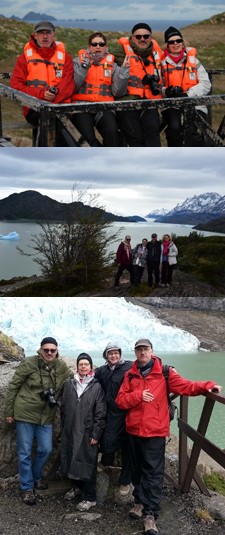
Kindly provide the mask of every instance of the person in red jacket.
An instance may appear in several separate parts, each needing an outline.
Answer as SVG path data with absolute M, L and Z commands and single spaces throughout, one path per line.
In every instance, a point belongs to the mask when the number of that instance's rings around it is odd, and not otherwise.
M 126 270 L 130 273 L 130 283 L 133 284 L 134 282 L 133 260 L 132 255 L 131 241 L 131 237 L 130 235 L 126 235 L 124 241 L 121 242 L 117 250 L 116 257 L 116 261 L 119 266 L 116 274 L 115 279 L 114 287 L 118 287 L 119 285 L 120 278 L 125 269 Z
M 51 22 L 43 21 L 36 24 L 34 32 L 30 37 L 29 42 L 25 45 L 23 53 L 18 57 L 11 79 L 10 86 L 31 96 L 55 104 L 70 102 L 73 93 L 75 89 L 73 62 L 71 57 L 65 50 L 64 44 L 55 40 L 55 27 Z M 25 106 L 23 110 L 26 120 L 36 127 L 38 126 L 39 118 L 39 113 Z
M 161 360 L 153 355 L 152 343 L 147 339 L 139 339 L 135 344 L 135 350 L 136 360 L 131 369 L 125 373 L 124 379 L 116 398 L 116 402 L 119 408 L 127 410 L 126 421 L 126 430 L 129 435 L 130 453 L 131 478 L 134 489 L 133 494 L 135 503 L 129 514 L 132 519 L 144 518 L 144 531 L 146 535 L 158 535 L 158 530 L 155 522 L 159 514 L 163 483 L 165 460 L 165 440 L 169 433 L 170 424 L 166 383 Z M 169 391 L 180 395 L 195 396 L 213 391 L 220 392 L 222 388 L 213 381 L 191 381 L 179 375 L 171 366 L 168 381 Z

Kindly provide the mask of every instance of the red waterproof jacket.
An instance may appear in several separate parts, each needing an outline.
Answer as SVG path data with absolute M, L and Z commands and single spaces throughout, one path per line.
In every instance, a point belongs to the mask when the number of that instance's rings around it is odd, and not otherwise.
M 139 369 L 137 367 L 137 361 L 135 361 L 131 369 L 125 373 L 124 380 L 116 398 L 116 403 L 120 409 L 125 409 L 128 411 L 126 417 L 126 431 L 130 434 L 142 437 L 165 436 L 169 436 L 169 414 L 166 385 L 166 381 L 163 375 L 161 362 L 153 355 L 154 364 L 149 374 L 145 377 L 141 376 Z M 169 392 L 183 395 L 194 396 L 206 393 L 209 389 L 213 388 L 216 383 L 213 381 L 191 381 L 180 376 L 177 372 L 170 368 L 168 382 Z M 142 391 L 148 389 L 154 396 L 154 400 L 150 402 L 146 402 L 142 400 Z
M 15 89 L 37 98 L 44 100 L 44 94 L 46 90 L 46 86 L 40 85 L 39 86 L 33 85 L 28 85 L 28 78 L 30 75 L 28 67 L 28 63 L 24 51 L 17 60 L 10 82 L 10 86 Z M 75 90 L 73 62 L 71 56 L 65 51 L 65 58 L 62 76 L 57 82 L 57 93 L 53 102 L 55 104 L 66 102 L 70 99 Z M 39 56 L 42 60 L 46 61 L 46 65 L 51 62 L 51 58 L 55 57 L 55 52 L 57 47 L 57 43 L 53 42 L 52 46 L 48 48 L 38 46 L 33 36 L 30 36 L 29 46 L 33 49 L 35 54 Z M 23 111 L 25 116 L 27 115 L 29 108 L 25 107 Z

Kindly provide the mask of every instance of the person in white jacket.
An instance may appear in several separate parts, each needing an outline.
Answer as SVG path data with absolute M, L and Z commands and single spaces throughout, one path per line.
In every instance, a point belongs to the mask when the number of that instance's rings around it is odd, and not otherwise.
M 161 252 L 162 269 L 161 274 L 161 286 L 169 287 L 171 285 L 174 267 L 177 263 L 177 258 L 178 250 L 175 244 L 172 240 L 170 234 L 165 234 L 162 239 Z
M 162 72 L 164 91 L 164 96 L 170 98 L 191 97 L 201 97 L 206 95 L 210 92 L 211 86 L 210 80 L 207 72 L 196 56 L 196 49 L 185 45 L 183 37 L 180 31 L 171 25 L 165 32 L 165 40 L 166 46 L 161 59 L 162 65 Z M 168 146 L 180 146 L 184 145 L 191 146 L 199 146 L 204 145 L 204 141 L 197 129 L 197 126 L 194 121 L 193 110 L 193 106 L 186 107 L 186 128 L 182 128 L 182 109 L 179 107 L 172 107 L 163 111 L 163 120 L 167 123 L 166 134 L 167 142 Z M 207 118 L 207 110 L 206 106 L 196 106 L 195 108 L 202 113 L 205 118 Z

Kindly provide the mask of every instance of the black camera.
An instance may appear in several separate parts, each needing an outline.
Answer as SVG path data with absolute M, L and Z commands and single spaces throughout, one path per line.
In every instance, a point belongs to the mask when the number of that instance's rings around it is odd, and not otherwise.
M 50 87 L 49 90 L 50 93 L 55 94 L 56 94 L 57 88 L 55 87 Z
M 159 84 L 159 80 L 160 80 L 158 75 L 151 75 L 147 74 L 143 77 L 142 81 L 143 85 L 147 85 L 149 86 L 151 91 L 154 96 L 158 95 L 160 92 Z
M 41 399 L 47 401 L 48 404 L 50 408 L 55 408 L 57 404 L 57 402 L 54 397 L 55 393 L 53 389 L 49 388 L 51 389 L 45 390 L 43 390 L 40 394 Z
M 170 86 L 165 90 L 165 94 L 167 98 L 178 98 L 186 96 L 186 93 L 184 93 L 182 87 L 180 86 Z

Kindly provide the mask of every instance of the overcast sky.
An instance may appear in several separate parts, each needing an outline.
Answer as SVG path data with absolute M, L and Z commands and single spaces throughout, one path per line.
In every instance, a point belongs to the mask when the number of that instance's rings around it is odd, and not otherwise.
M 76 192 L 73 198 L 73 187 L 77 191 L 88 191 L 99 194 L 99 204 L 107 210 L 120 215 L 131 215 L 136 214 L 144 216 L 152 210 L 158 208 L 171 209 L 188 197 L 212 191 L 225 195 L 225 151 L 221 148 L 197 148 L 169 149 L 165 147 L 156 149 L 142 148 L 128 149 L 120 148 L 10 148 L 0 149 L 0 200 L 15 192 L 19 193 L 26 190 L 36 190 L 59 201 L 68 202 L 76 199 Z
M 129 0 L 124 0 L 121 5 L 121 0 L 112 0 L 108 3 L 102 0 L 87 0 L 84 2 L 80 1 L 68 0 L 64 1 L 60 0 L 38 0 L 38 4 L 35 0 L 18 0 L 15 4 L 15 0 L 1 0 L 0 13 L 6 16 L 16 15 L 22 18 L 29 11 L 44 13 L 51 15 L 58 19 L 81 18 L 87 19 L 91 18 L 104 19 L 114 19 L 147 20 L 156 20 L 160 19 L 167 20 L 201 20 L 224 11 L 224 2 L 216 0 L 174 0 L 172 3 L 165 0 L 158 1 L 140 0 L 140 3 Z

